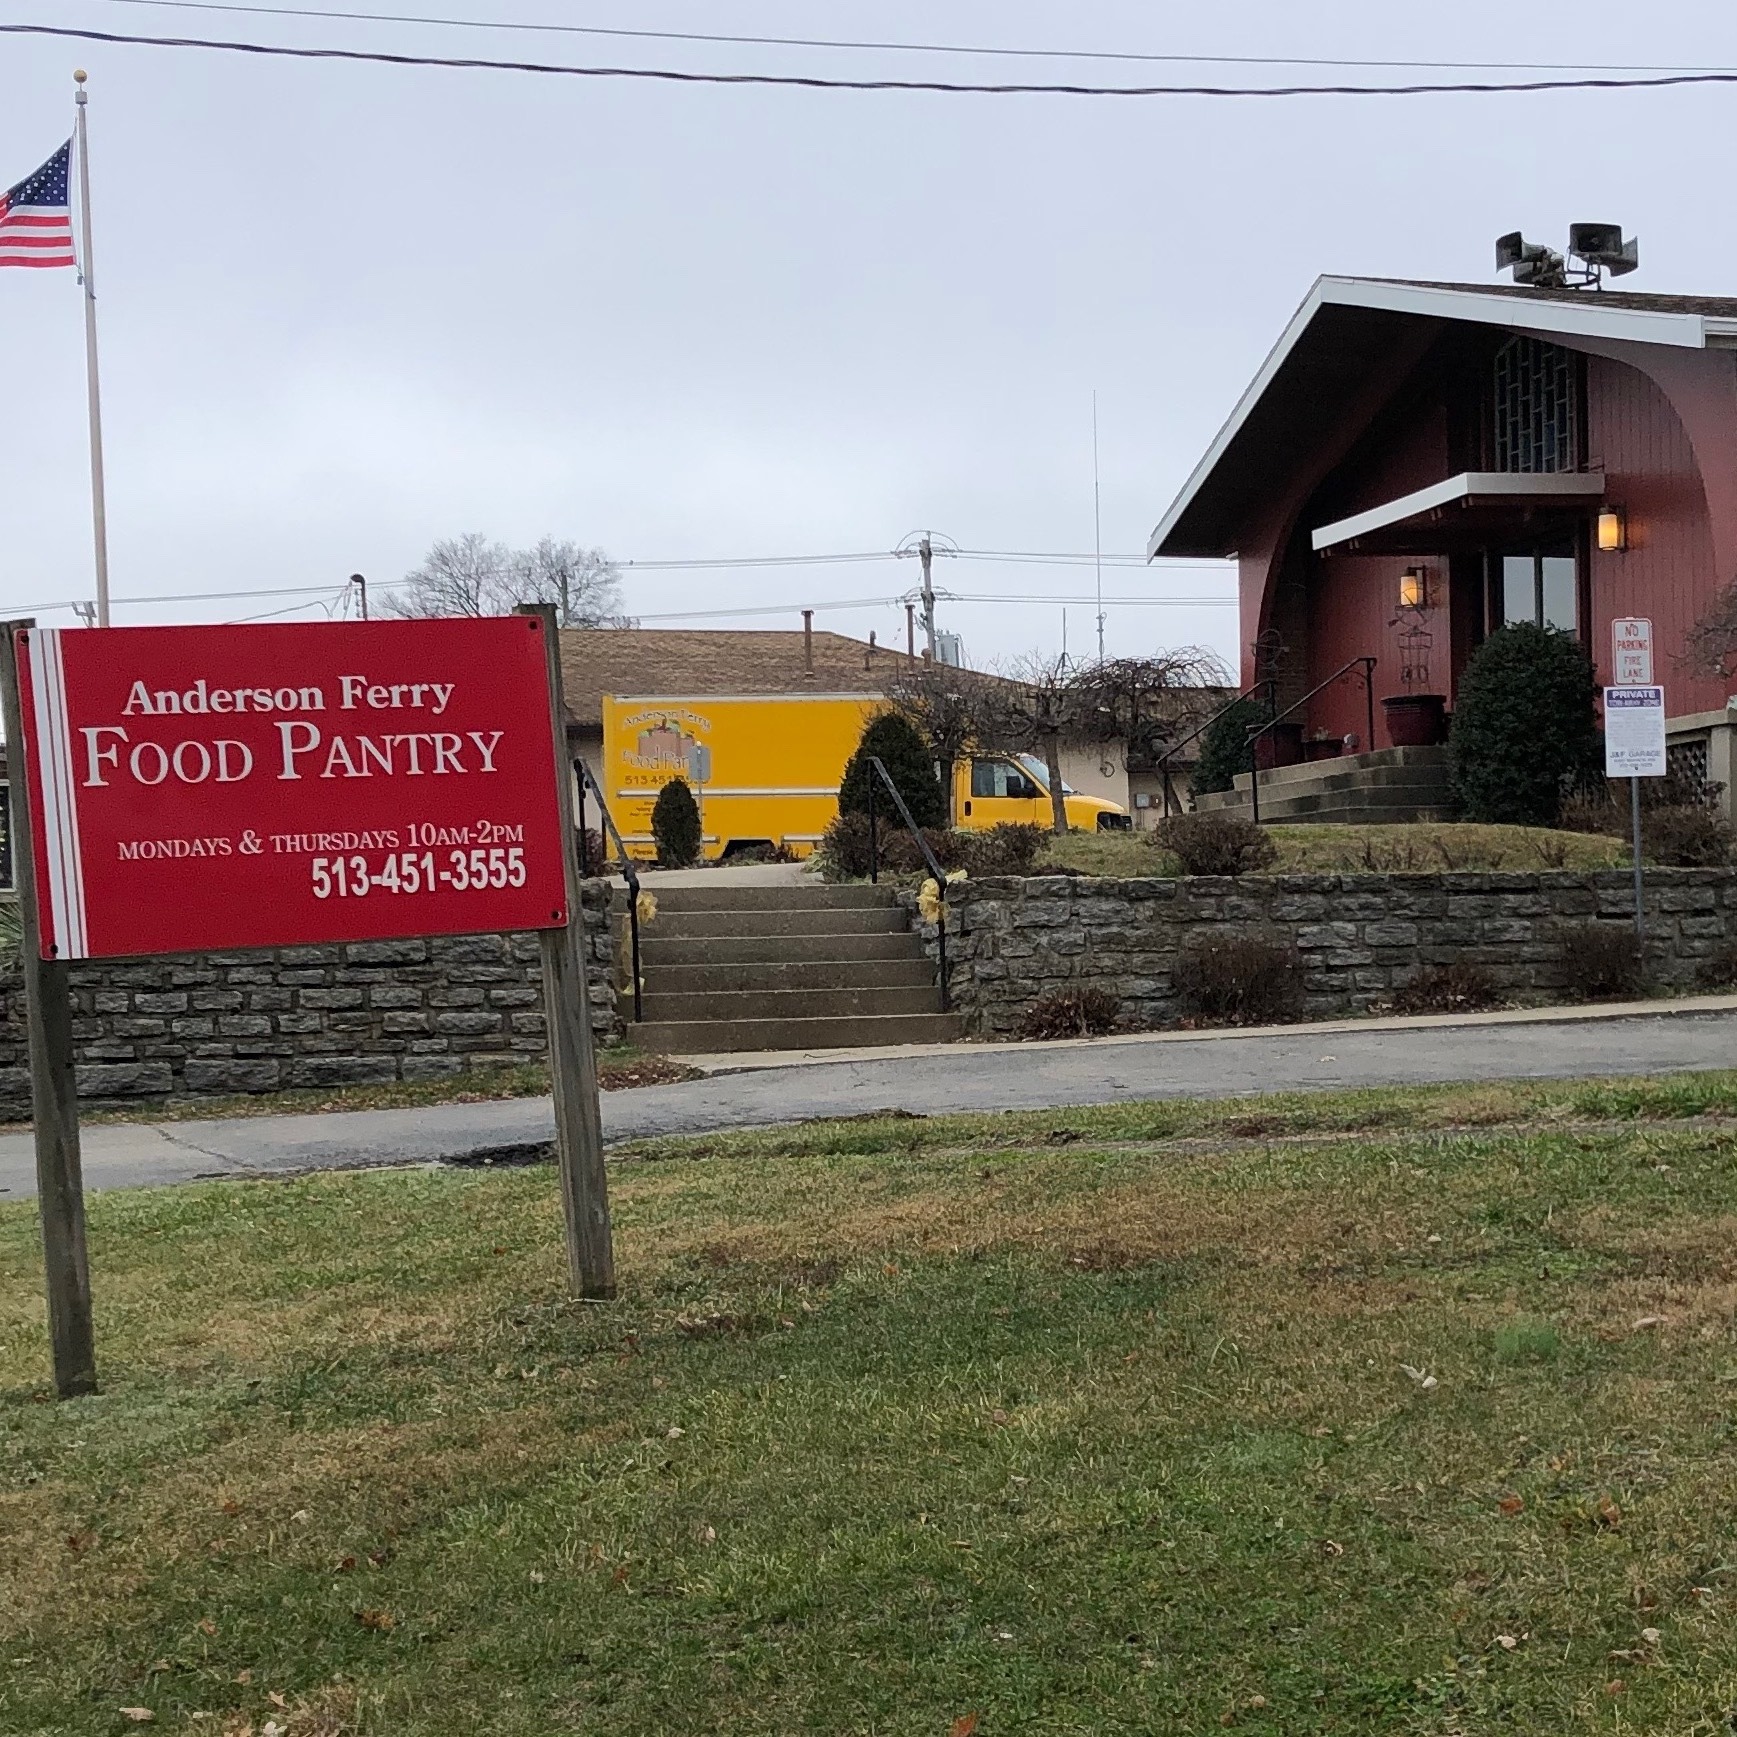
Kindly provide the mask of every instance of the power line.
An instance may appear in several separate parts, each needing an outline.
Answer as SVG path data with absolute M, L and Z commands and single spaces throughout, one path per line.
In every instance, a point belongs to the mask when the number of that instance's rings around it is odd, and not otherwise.
M 1066 83 L 992 83 L 907 79 L 851 79 L 789 74 L 696 72 L 667 68 L 588 66 L 465 57 L 444 57 L 378 50 L 277 45 L 216 39 L 151 36 L 38 24 L 0 24 L 0 34 L 40 36 L 106 44 L 228 52 L 259 57 L 460 70 L 478 70 L 597 79 L 623 79 L 694 85 L 979 95 L 1050 95 L 1111 98 L 1197 97 L 1201 98 L 1398 97 L 1634 90 L 1737 84 L 1737 71 L 1702 71 L 1631 77 L 1566 77 L 1507 82 L 1425 82 L 1379 85 L 1331 84 L 1255 86 L 1199 85 L 1098 86 Z
M 1048 60 L 1069 60 L 1120 63 L 1285 66 L 1361 69 L 1468 70 L 1516 72 L 1680 72 L 1737 70 L 1692 66 L 1579 62 L 1563 63 L 1164 53 L 1123 50 L 1099 50 L 712 33 L 527 21 L 489 20 L 439 15 L 348 11 L 326 8 L 240 4 L 230 0 L 106 0 L 106 3 L 224 14 L 373 23 L 734 46 L 762 46 Z

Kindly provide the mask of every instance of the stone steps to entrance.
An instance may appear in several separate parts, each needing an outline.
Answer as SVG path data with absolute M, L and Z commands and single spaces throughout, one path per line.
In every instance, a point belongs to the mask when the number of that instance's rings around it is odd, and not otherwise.
M 672 1054 L 740 1053 L 750 1051 L 874 1047 L 893 1045 L 953 1042 L 961 1035 L 958 1016 L 937 1013 L 785 1019 L 714 1020 L 644 1023 L 629 1028 L 635 1041 L 644 1047 Z
M 663 886 L 651 875 L 646 883 L 657 899 L 657 916 L 641 925 L 642 1021 L 629 1028 L 634 1043 L 670 1053 L 742 1052 L 771 1049 L 816 1049 L 950 1041 L 960 1034 L 958 1017 L 942 1013 L 935 968 L 891 887 L 833 886 L 793 881 L 778 885 L 733 883 L 726 869 Z M 627 969 L 626 894 L 617 895 L 618 957 Z
M 1453 819 L 1456 812 L 1451 783 L 1451 763 L 1445 747 L 1387 749 L 1368 754 L 1260 772 L 1260 816 L 1263 823 L 1392 824 Z M 1197 797 L 1197 811 L 1250 814 L 1252 807 L 1250 774 L 1240 774 L 1233 789 Z

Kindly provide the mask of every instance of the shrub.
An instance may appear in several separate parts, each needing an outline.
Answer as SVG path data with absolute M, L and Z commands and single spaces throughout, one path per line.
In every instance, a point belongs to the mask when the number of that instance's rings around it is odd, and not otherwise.
M 1565 780 L 1584 773 L 1598 756 L 1593 670 L 1585 649 L 1568 634 L 1523 623 L 1495 631 L 1473 654 L 1460 683 L 1450 737 L 1456 789 L 1468 820 L 1489 823 L 1549 826 L 1558 819 Z
M 1266 937 L 1243 935 L 1208 941 L 1180 953 L 1173 971 L 1173 985 L 1185 1014 L 1203 1023 L 1245 1025 L 1283 1022 L 1298 1017 L 1303 1009 L 1299 962 L 1291 947 Z
M 1704 987 L 1714 989 L 1737 988 L 1737 940 L 1729 940 L 1722 943 L 1702 964 L 1697 973 L 1698 982 Z
M 660 790 L 653 807 L 651 823 L 659 865 L 668 868 L 686 868 L 699 858 L 702 842 L 701 819 L 696 801 L 685 779 L 678 777 L 670 780 Z
M 870 832 L 866 814 L 841 814 L 831 823 L 816 849 L 815 856 L 822 877 L 830 881 L 866 878 L 870 871 Z M 879 867 L 883 872 L 895 875 L 929 872 L 927 864 L 910 832 L 900 821 L 879 818 L 877 826 Z M 944 871 L 968 866 L 966 859 L 973 835 L 938 829 L 925 829 L 922 836 Z
M 1249 818 L 1234 813 L 1208 812 L 1173 816 L 1162 820 L 1154 832 L 1157 843 L 1177 856 L 1184 874 L 1235 876 L 1269 867 L 1277 858 L 1277 849 L 1269 835 Z
M 1253 750 L 1248 733 L 1271 718 L 1271 707 L 1250 697 L 1233 702 L 1207 729 L 1201 738 L 1198 757 L 1190 775 L 1190 791 L 1197 795 L 1233 789 L 1235 776 L 1253 770 Z
M 1093 985 L 1077 985 L 1043 994 L 1025 1008 L 1019 1026 L 1020 1037 L 1033 1040 L 1104 1035 L 1114 1028 L 1121 1006 L 1120 998 L 1104 988 Z
M 870 811 L 870 779 L 875 779 L 874 806 L 877 816 L 897 818 L 892 798 L 869 764 L 870 757 L 880 757 L 919 828 L 940 828 L 948 821 L 947 807 L 935 771 L 932 754 L 911 722 L 896 712 L 885 712 L 869 720 L 844 772 L 839 793 L 839 813 L 866 816 Z
M 1644 858 L 1662 866 L 1689 868 L 1724 866 L 1732 861 L 1734 840 L 1731 825 L 1717 809 L 1696 805 L 1667 805 L 1642 809 L 1642 841 Z
M 1394 992 L 1392 1003 L 1395 1012 L 1403 1014 L 1443 1013 L 1482 1010 L 1498 1005 L 1503 998 L 1493 978 L 1483 967 L 1470 963 L 1454 962 L 1447 964 L 1426 967 Z
M 606 873 L 610 847 L 603 834 L 595 828 L 586 827 L 577 842 L 580 855 L 581 874 L 595 876 Z
M 1031 823 L 1003 822 L 981 832 L 965 832 L 954 835 L 962 844 L 963 864 L 973 876 L 1026 876 L 1032 873 L 1037 857 L 1053 836 L 1047 828 Z
M 1584 999 L 1627 999 L 1637 994 L 1644 985 L 1645 965 L 1642 946 L 1629 921 L 1619 922 L 1590 921 L 1557 926 L 1556 935 L 1568 991 Z

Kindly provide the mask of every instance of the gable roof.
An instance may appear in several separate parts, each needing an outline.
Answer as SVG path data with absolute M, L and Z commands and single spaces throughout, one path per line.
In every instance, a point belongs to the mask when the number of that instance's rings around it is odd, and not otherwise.
M 905 653 L 827 631 L 813 632 L 813 676 L 808 674 L 801 630 L 562 629 L 559 642 L 565 701 L 571 718 L 581 726 L 601 727 L 603 694 L 642 696 L 882 692 L 894 669 L 905 662 Z
M 1258 499 L 1261 471 L 1344 410 L 1361 386 L 1371 361 L 1425 321 L 1457 322 L 1567 339 L 1575 336 L 1692 349 L 1737 347 L 1737 299 L 1361 278 L 1321 277 L 1316 283 L 1148 541 L 1148 556 L 1222 557 L 1233 553 L 1247 513 Z

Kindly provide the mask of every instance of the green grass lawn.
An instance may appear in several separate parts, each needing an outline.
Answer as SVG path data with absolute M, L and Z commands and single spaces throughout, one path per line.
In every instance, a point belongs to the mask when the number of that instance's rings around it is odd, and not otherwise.
M 1737 1702 L 1737 1073 L 930 1119 L 881 1118 L 634 1148 L 613 1171 L 623 1301 L 579 1306 L 563 1294 L 557 1190 L 549 1171 L 413 1170 L 104 1194 L 90 1202 L 103 1395 L 64 1407 L 49 1401 L 33 1212 L 0 1205 L 0 1732 L 63 1737 L 134 1729 L 123 1708 L 149 1711 L 153 1730 L 224 1737 L 546 1737 L 550 1733 L 1248 1733 L 1727 1733 Z
M 1419 823 L 1402 825 L 1274 825 L 1266 828 L 1280 852 L 1273 873 L 1430 873 L 1501 870 L 1537 872 L 1548 869 L 1587 870 L 1628 866 L 1627 843 L 1614 837 L 1537 828 L 1459 823 Z M 1148 833 L 1073 834 L 1050 843 L 1046 860 L 1097 875 L 1136 877 L 1179 872 L 1174 858 L 1156 847 Z

